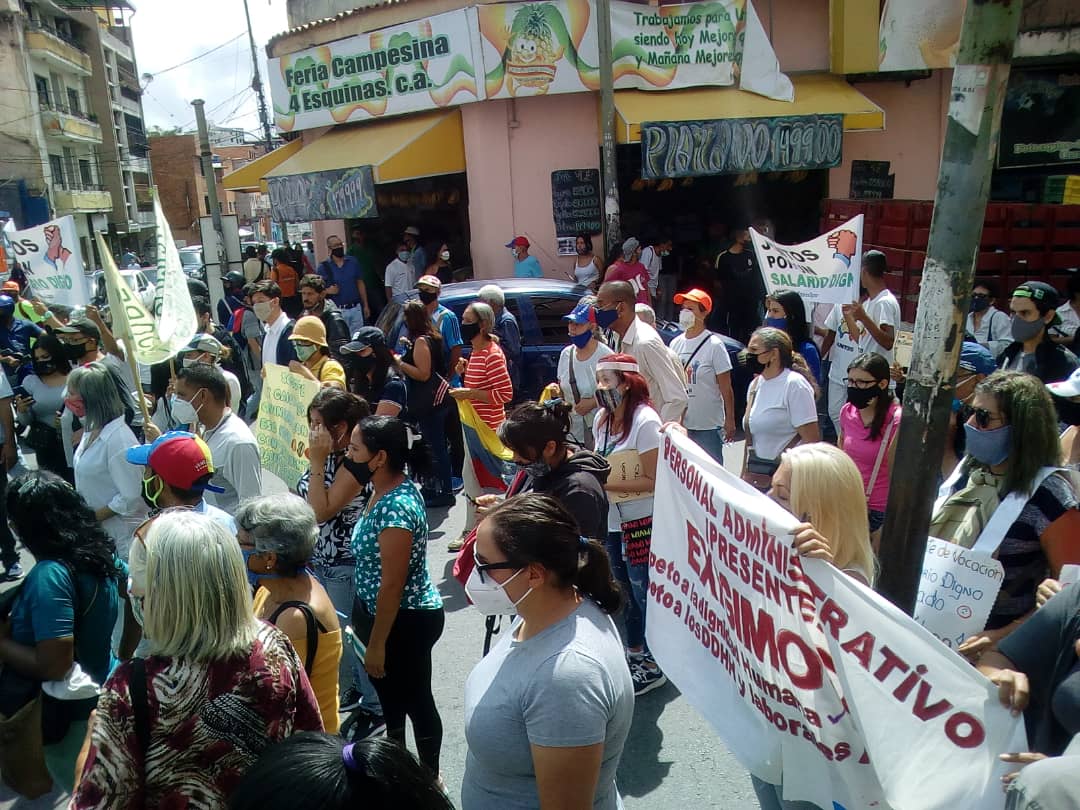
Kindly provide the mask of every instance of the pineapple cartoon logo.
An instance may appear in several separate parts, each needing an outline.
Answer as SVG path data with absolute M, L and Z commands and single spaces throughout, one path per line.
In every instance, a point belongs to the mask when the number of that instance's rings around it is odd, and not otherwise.
M 504 54 L 508 80 L 508 88 L 511 95 L 539 95 L 547 92 L 556 72 L 556 63 L 561 55 L 561 49 L 555 44 L 555 36 L 548 19 L 549 13 L 559 14 L 555 8 L 547 4 L 528 4 L 516 13 L 511 26 L 509 46 Z

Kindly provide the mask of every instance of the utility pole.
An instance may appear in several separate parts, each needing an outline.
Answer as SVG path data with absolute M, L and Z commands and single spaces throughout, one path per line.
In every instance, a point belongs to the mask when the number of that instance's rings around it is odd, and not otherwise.
M 212 312 L 216 311 L 217 302 L 224 299 L 224 290 L 222 280 L 223 272 L 227 270 L 228 264 L 222 224 L 221 210 L 218 198 L 217 182 L 204 109 L 205 100 L 197 99 L 191 102 L 195 109 L 202 169 L 206 184 L 208 201 L 217 243 L 217 259 L 216 270 L 212 270 L 208 261 L 206 276 L 211 298 Z
M 1023 0 L 967 3 L 952 86 L 936 198 L 919 298 L 911 363 L 905 387 L 902 418 L 881 545 L 879 592 L 907 613 L 912 614 L 918 592 L 932 510 L 936 494 L 935 471 L 939 469 L 951 407 L 955 379 L 998 138 L 1002 106 Z
M 602 167 L 601 171 L 604 200 L 605 224 L 605 251 L 603 259 L 605 263 L 613 248 L 621 243 L 621 224 L 616 152 L 611 23 L 610 0 L 596 0 L 601 106 L 601 149 Z
M 272 152 L 272 134 L 268 111 L 259 69 L 255 42 L 248 5 L 248 0 L 243 0 L 248 32 L 252 63 L 253 77 L 251 86 L 257 94 L 259 115 L 264 134 L 267 153 Z

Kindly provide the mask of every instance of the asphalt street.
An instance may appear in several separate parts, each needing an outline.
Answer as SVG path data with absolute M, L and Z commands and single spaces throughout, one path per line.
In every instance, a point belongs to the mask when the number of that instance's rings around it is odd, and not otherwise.
M 618 785 L 627 810 L 650 808 L 689 810 L 716 808 L 724 810 L 758 810 L 747 773 L 717 737 L 707 722 L 684 700 L 676 686 L 670 683 L 637 699 L 633 725 L 618 772 Z M 452 577 L 453 555 L 446 550 L 446 541 L 459 535 L 465 519 L 464 500 L 460 498 L 455 508 L 429 511 L 431 530 L 428 557 L 431 574 L 445 600 L 446 624 L 444 633 L 434 650 L 434 695 L 444 723 L 442 773 L 451 796 L 458 805 L 466 752 L 463 724 L 463 694 L 466 677 L 481 657 L 484 634 L 484 618 L 466 602 L 462 587 Z M 0 809 L 40 810 L 65 807 L 66 797 L 57 793 L 32 802 L 18 798 L 0 784 Z M 731 470 L 741 458 L 742 442 L 726 447 L 727 466 Z M 274 476 L 266 474 L 265 488 L 268 493 L 284 491 L 286 487 Z M 34 562 L 24 553 L 24 567 Z

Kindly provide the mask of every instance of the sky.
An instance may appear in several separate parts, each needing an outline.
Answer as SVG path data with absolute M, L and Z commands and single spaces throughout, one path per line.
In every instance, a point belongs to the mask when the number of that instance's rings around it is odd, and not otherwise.
M 250 88 L 252 75 L 250 49 L 242 0 L 185 0 L 181 14 L 172 0 L 134 0 L 136 11 L 131 19 L 137 62 L 143 88 L 143 109 L 147 127 L 195 129 L 194 110 L 189 103 L 195 98 L 204 98 L 208 121 L 221 126 L 242 128 L 261 138 L 255 93 Z M 248 0 L 263 84 L 269 108 L 270 103 L 266 66 L 265 46 L 270 37 L 287 29 L 286 0 Z M 185 65 L 168 69 L 218 46 L 222 47 Z M 146 74 L 155 74 L 149 82 Z

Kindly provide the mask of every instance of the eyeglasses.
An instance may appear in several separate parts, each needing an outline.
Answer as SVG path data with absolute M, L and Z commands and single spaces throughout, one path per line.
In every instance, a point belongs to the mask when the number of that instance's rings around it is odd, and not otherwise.
M 976 408 L 972 410 L 976 424 L 981 429 L 986 429 L 994 422 L 1004 422 L 1003 418 L 995 415 L 985 408 Z
M 971 298 L 974 299 L 987 299 L 991 296 L 985 293 L 972 293 Z
M 849 387 L 853 387 L 859 389 L 867 389 L 875 386 L 879 383 L 875 380 L 867 380 L 847 377 L 844 381 L 845 385 Z
M 474 566 L 480 578 L 481 582 L 486 582 L 485 576 L 485 572 L 493 570 L 516 570 L 522 567 L 509 561 L 486 563 L 481 562 L 480 558 L 474 549 Z

